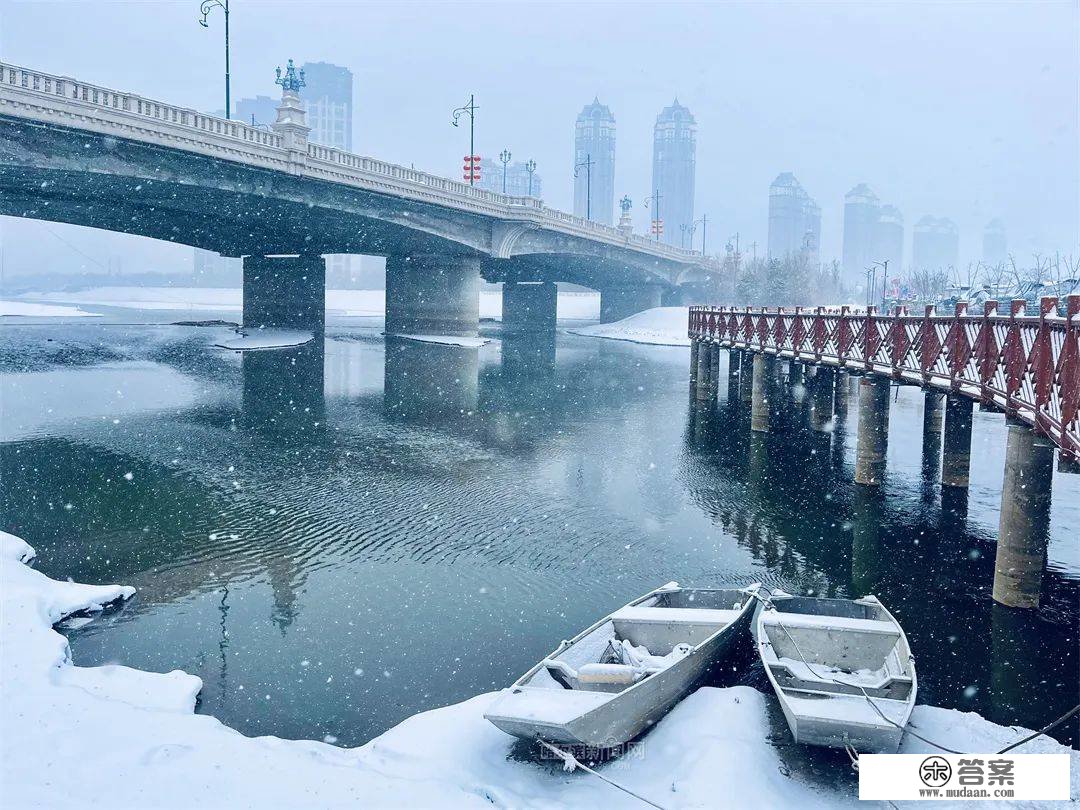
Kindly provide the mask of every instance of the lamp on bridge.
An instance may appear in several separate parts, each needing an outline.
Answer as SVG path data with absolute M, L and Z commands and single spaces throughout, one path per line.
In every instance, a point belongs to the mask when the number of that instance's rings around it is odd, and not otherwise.
M 277 111 L 277 118 L 272 128 L 277 133 L 282 135 L 284 147 L 307 155 L 307 139 L 311 129 L 306 124 L 306 112 L 300 100 L 299 91 L 306 83 L 303 69 L 297 71 L 291 58 L 289 59 L 284 74 L 280 66 L 276 68 L 276 83 L 282 87 L 282 99 Z
M 627 194 L 619 202 L 621 213 L 617 229 L 626 236 L 632 235 L 633 227 L 630 213 L 632 206 L 632 200 Z
M 225 116 L 227 120 L 231 118 L 230 83 L 230 52 L 229 29 L 229 0 L 203 0 L 200 7 L 202 17 L 198 22 L 203 27 L 208 29 L 208 14 L 215 8 L 223 9 L 224 19 L 225 63 Z
M 524 167 L 526 172 L 528 173 L 528 195 L 526 196 L 532 197 L 533 193 L 533 176 L 537 166 L 536 161 L 531 159 L 526 162 Z
M 507 165 L 510 161 L 512 156 L 510 151 L 507 149 L 503 149 L 499 156 L 500 161 L 503 165 L 502 174 L 502 192 L 505 196 L 507 192 Z

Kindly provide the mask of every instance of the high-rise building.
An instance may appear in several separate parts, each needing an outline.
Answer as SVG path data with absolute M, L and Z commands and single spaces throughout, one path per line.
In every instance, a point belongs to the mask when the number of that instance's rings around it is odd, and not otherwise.
M 792 173 L 787 172 L 779 174 L 770 186 L 769 205 L 768 258 L 782 259 L 793 256 L 805 255 L 813 266 L 819 264 L 821 217 L 821 208 L 805 191 Z
M 509 162 L 506 166 L 506 195 L 524 197 L 530 196 L 530 179 L 525 162 Z M 482 158 L 480 162 L 481 175 L 480 180 L 475 183 L 477 187 L 499 193 L 503 193 L 503 166 L 501 162 L 486 158 Z M 534 171 L 532 176 L 531 191 L 531 196 L 535 198 L 542 198 L 542 180 L 540 175 Z
M 311 129 L 308 137 L 311 142 L 352 152 L 353 90 L 353 77 L 351 71 L 343 67 L 323 62 L 310 62 L 303 65 L 305 86 L 300 93 L 307 109 L 306 122 Z M 327 278 L 351 278 L 353 274 L 353 257 L 343 254 L 331 254 L 326 256 Z
M 653 193 L 660 196 L 650 217 L 663 222 L 663 241 L 677 246 L 684 240 L 694 221 L 695 174 L 696 158 L 696 121 L 688 109 L 680 104 L 676 98 L 673 104 L 663 109 L 657 118 L 654 130 L 653 175 Z
M 888 261 L 891 275 L 895 278 L 899 278 L 902 269 L 904 240 L 904 222 L 903 217 L 899 209 L 891 205 L 882 205 L 879 210 L 878 220 L 876 225 L 873 249 L 874 257 L 873 261 Z
M 877 258 L 875 254 L 875 243 L 880 212 L 879 200 L 867 184 L 861 182 L 845 195 L 842 249 L 842 266 L 846 283 L 857 285 L 863 278 L 867 269 Z
M 985 263 L 992 266 L 1005 262 L 1007 258 L 1007 238 L 1004 224 L 1000 219 L 994 218 L 986 225 L 983 235 L 982 258 Z
M 610 225 L 614 224 L 614 214 L 615 119 L 609 108 L 594 97 L 594 101 L 583 109 L 576 119 L 574 164 L 576 168 L 574 192 L 574 215 Z M 591 167 L 583 166 L 587 162 L 591 162 Z
M 277 109 L 280 100 L 269 96 L 259 95 L 253 98 L 245 98 L 237 100 L 234 104 L 234 118 L 244 123 L 269 126 L 275 122 Z
M 918 270 L 947 270 L 956 266 L 958 259 L 958 246 L 959 240 L 957 227 L 952 220 L 945 218 L 937 218 L 928 215 L 923 217 L 915 224 L 913 234 L 912 267 Z

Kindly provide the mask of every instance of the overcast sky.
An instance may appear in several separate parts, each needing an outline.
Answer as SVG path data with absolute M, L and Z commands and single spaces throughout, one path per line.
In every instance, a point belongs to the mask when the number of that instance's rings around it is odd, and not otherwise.
M 766 243 L 768 185 L 780 171 L 792 171 L 823 208 L 823 257 L 840 256 L 843 194 L 862 181 L 905 214 L 909 258 L 911 225 L 923 214 L 952 217 L 960 227 L 962 258 L 979 258 L 982 227 L 995 215 L 1005 220 L 1011 251 L 1080 252 L 1080 140 L 1078 136 L 1079 2 L 969 2 L 577 3 L 263 2 L 231 0 L 233 97 L 275 93 L 273 68 L 287 59 L 335 62 L 354 71 L 354 150 L 449 176 L 458 176 L 468 131 L 450 127 L 450 110 L 477 94 L 478 152 L 489 157 L 508 147 L 516 159 L 535 158 L 548 205 L 571 210 L 573 118 L 597 94 L 617 119 L 616 194 L 632 196 L 640 228 L 647 218 L 639 202 L 650 193 L 652 127 L 657 113 L 677 95 L 698 120 L 697 213 L 708 213 L 713 246 L 739 231 L 744 245 Z M 199 2 L 65 2 L 0 0 L 0 59 L 205 110 L 223 108 L 222 18 L 215 13 L 208 31 L 197 25 Z M 39 252 L 53 270 L 58 260 L 86 264 L 36 223 L 3 221 L 9 272 Z M 183 254 L 72 228 L 48 227 L 99 260 L 123 251 L 127 270 Z

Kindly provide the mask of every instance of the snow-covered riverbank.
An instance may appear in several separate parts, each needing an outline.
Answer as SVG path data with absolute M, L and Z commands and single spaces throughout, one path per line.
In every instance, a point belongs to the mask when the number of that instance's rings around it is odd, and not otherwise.
M 688 326 L 688 307 L 659 307 L 640 312 L 616 322 L 574 328 L 566 331 L 579 335 L 619 340 L 652 345 L 677 346 L 690 346 L 690 341 L 687 336 Z
M 412 717 L 359 749 L 341 749 L 319 742 L 244 737 L 213 718 L 192 713 L 201 680 L 181 672 L 152 674 L 117 665 L 88 668 L 73 665 L 65 638 L 51 628 L 65 616 L 133 596 L 133 590 L 119 585 L 93 586 L 52 580 L 27 566 L 34 551 L 19 538 L 0 532 L 0 625 L 3 730 L 0 781 L 5 808 L 199 807 L 204 808 L 348 807 L 642 807 L 640 802 L 585 773 L 564 773 L 551 763 L 507 759 L 514 741 L 481 718 L 492 693 Z M 665 807 L 796 806 L 803 808 L 856 806 L 853 776 L 844 767 L 821 778 L 791 765 L 792 746 L 776 747 L 768 741 L 768 697 L 748 687 L 702 689 L 684 701 L 645 738 L 638 753 L 602 766 L 606 776 Z M 972 714 L 919 706 L 912 718 L 922 734 L 961 750 L 993 751 L 1020 737 L 1023 731 L 996 726 Z M 1073 793 L 1079 792 L 1080 755 L 1042 738 L 1024 747 L 1023 752 L 1054 751 L 1073 755 Z M 916 754 L 927 747 L 910 737 L 903 750 Z

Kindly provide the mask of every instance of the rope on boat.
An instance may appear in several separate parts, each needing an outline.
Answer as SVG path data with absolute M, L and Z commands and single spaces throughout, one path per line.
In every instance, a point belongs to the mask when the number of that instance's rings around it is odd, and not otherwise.
M 646 804 L 659 810 L 667 810 L 663 806 L 646 798 L 619 784 L 579 761 L 569 752 L 563 750 L 543 740 L 537 740 L 541 745 L 551 751 L 562 760 L 564 770 L 571 771 L 580 768 L 596 777 Z
M 861 685 L 839 680 L 829 676 L 823 676 L 807 661 L 798 644 L 781 620 L 777 617 L 776 622 L 783 630 L 797 651 L 802 662 L 818 677 L 838 684 L 857 688 L 870 705 L 883 720 L 897 728 L 931 746 L 947 753 L 962 755 L 970 752 L 957 751 L 935 742 L 919 734 L 910 728 L 910 722 L 904 727 L 885 715 Z M 997 752 L 998 755 L 1003 754 L 1040 736 L 1054 729 L 1080 711 L 1079 703 L 1062 716 L 1043 728 Z M 756 591 L 749 594 L 762 602 L 763 606 L 776 608 L 768 596 L 762 597 Z M 853 758 L 853 769 L 857 770 L 857 756 Z

